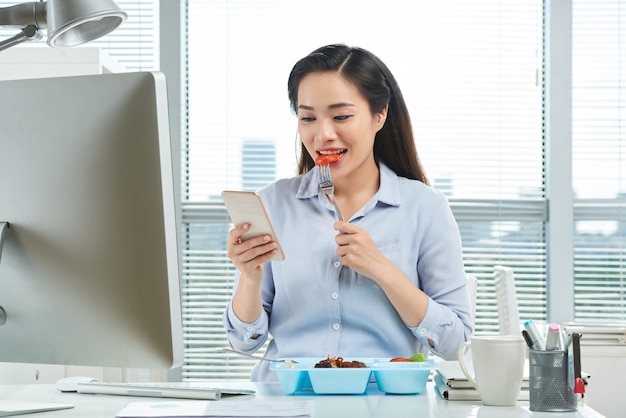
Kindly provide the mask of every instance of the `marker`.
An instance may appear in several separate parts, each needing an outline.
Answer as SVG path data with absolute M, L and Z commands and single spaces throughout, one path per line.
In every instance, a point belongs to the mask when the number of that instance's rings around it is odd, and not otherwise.
M 533 320 L 528 320 L 524 323 L 524 327 L 528 333 L 531 340 L 533 344 L 534 349 L 539 350 L 545 350 L 545 342 L 543 336 L 534 323 Z
M 549 325 L 545 348 L 547 350 L 556 350 L 560 348 L 559 341 L 561 337 L 560 329 L 559 325 L 555 323 L 548 324 Z
M 523 337 L 527 344 L 530 350 L 533 347 L 534 343 L 531 338 L 526 329 L 525 328 L 522 332 Z

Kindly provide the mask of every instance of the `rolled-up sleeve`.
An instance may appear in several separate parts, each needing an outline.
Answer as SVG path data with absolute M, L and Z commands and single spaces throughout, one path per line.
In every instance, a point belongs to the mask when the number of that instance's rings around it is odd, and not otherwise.
M 424 340 L 424 345 L 428 345 L 428 339 L 434 343 L 434 347 L 431 347 L 431 351 L 438 356 L 446 360 L 455 360 L 457 357 L 458 349 L 462 343 L 468 340 L 471 334 L 471 328 L 464 323 L 455 312 L 444 306 L 429 298 L 429 302 L 427 312 L 420 325 L 410 329 L 417 339 Z
M 252 323 L 246 323 L 238 318 L 233 309 L 231 300 L 224 311 L 223 318 L 223 322 L 227 338 L 232 348 L 241 351 L 250 353 L 259 349 L 268 338 L 269 320 L 267 312 L 263 310 L 260 316 Z M 235 277 L 235 290 L 238 283 L 240 274 L 238 271 Z
M 250 352 L 256 351 L 264 343 L 267 338 L 268 322 L 267 315 L 263 313 L 257 320 L 251 323 L 246 323 L 240 320 L 233 311 L 232 304 L 229 304 L 224 314 L 224 319 L 225 329 L 231 346 L 239 351 Z

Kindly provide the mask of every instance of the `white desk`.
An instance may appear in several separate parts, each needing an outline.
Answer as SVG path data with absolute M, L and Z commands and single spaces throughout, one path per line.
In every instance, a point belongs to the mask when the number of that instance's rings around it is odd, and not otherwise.
M 278 384 L 255 384 L 238 382 L 236 386 L 251 385 L 258 393 L 253 396 L 230 397 L 219 402 L 227 402 L 231 399 L 248 399 L 253 402 L 257 399 L 313 399 L 316 403 L 314 418 L 403 418 L 428 417 L 439 418 L 444 417 L 517 418 L 540 417 L 547 418 L 604 417 L 587 405 L 582 405 L 577 412 L 562 413 L 529 411 L 527 403 L 521 402 L 515 407 L 488 407 L 476 402 L 445 401 L 436 392 L 432 382 L 428 383 L 427 391 L 419 395 L 388 395 L 378 392 L 375 386 L 368 388 L 368 395 L 332 396 L 284 396 Z M 78 417 L 83 418 L 113 418 L 128 402 L 154 400 L 154 398 L 143 398 L 103 395 L 91 395 L 71 393 L 61 393 L 55 389 L 54 385 L 0 385 L 0 399 L 5 400 L 33 401 L 67 403 L 76 405 L 72 409 L 23 415 L 19 417 L 46 418 Z M 214 384 L 218 387 L 224 383 Z

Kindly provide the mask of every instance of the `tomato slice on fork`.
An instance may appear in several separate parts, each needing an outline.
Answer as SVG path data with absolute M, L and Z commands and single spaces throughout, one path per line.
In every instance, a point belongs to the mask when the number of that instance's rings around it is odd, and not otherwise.
M 340 155 L 338 154 L 323 154 L 325 155 L 320 155 L 315 159 L 315 163 L 317 166 L 330 164 L 330 163 L 338 161 L 340 159 Z

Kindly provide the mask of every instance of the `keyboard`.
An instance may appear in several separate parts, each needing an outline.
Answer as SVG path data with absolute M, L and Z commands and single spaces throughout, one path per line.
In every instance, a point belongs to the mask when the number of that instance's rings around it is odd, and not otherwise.
M 145 397 L 170 398 L 205 400 L 219 400 L 224 395 L 252 395 L 256 392 L 251 389 L 240 387 L 229 387 L 213 386 L 200 383 L 195 384 L 186 382 L 174 383 L 119 383 L 97 382 L 85 382 L 77 384 L 77 393 L 90 394 L 98 394 Z

